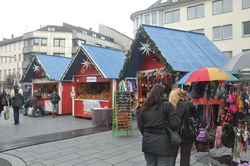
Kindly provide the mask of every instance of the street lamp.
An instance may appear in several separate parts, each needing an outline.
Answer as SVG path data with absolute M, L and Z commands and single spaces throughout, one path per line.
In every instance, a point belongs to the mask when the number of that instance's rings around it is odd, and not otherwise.
M 13 56 L 8 56 L 0 55 L 0 57 L 10 58 L 14 58 L 16 61 L 17 66 L 16 75 L 16 81 L 15 85 L 18 85 L 18 87 L 20 83 L 19 82 L 19 72 L 20 74 L 19 70 L 20 72 L 19 65 L 19 61 L 17 57 Z

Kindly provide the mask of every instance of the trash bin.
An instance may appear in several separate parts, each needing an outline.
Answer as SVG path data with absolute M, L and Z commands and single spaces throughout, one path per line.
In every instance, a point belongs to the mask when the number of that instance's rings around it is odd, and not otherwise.
M 107 125 L 107 126 L 112 124 L 112 114 L 113 110 L 112 109 L 100 108 L 93 108 L 91 109 L 92 113 L 92 124 L 97 126 L 100 125 Z

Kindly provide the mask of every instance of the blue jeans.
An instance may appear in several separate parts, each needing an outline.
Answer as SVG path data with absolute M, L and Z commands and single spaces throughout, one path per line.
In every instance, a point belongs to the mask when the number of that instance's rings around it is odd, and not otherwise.
M 57 113 L 58 107 L 58 103 L 52 103 L 52 112 L 56 113 L 55 112 Z
M 174 156 L 160 156 L 148 154 L 144 153 L 145 161 L 146 159 L 147 166 L 172 166 L 173 163 L 175 158 Z
M 15 107 L 13 108 L 14 112 L 14 119 L 15 123 L 18 122 L 19 122 L 19 111 L 20 107 Z

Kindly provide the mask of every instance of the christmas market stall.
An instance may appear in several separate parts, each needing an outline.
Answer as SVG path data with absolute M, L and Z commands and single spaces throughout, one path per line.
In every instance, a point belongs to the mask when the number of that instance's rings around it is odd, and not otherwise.
M 120 72 L 119 76 L 124 78 L 131 77 L 137 78 L 138 90 L 136 96 L 138 98 L 145 98 L 151 87 L 155 84 L 165 84 L 170 92 L 173 86 L 177 86 L 176 84 L 182 76 L 183 77 L 187 72 L 205 67 L 213 67 L 220 68 L 229 60 L 204 34 L 167 28 L 146 25 L 142 25 L 138 30 L 129 52 L 126 56 L 125 62 Z
M 123 65 L 125 59 L 125 55 L 120 51 L 86 44 L 82 44 L 79 48 L 76 54 L 73 58 L 69 66 L 64 74 L 62 78 L 65 81 L 72 81 L 72 87 L 73 105 L 72 109 L 73 111 L 73 115 L 79 117 L 92 118 L 92 110 L 98 108 L 112 108 L 112 104 L 114 99 L 114 94 L 113 92 L 118 90 L 119 76 L 119 72 Z
M 26 71 L 21 80 L 22 83 L 32 83 L 32 91 L 36 90 L 41 94 L 41 98 L 38 100 L 39 104 L 45 108 L 45 111 L 50 112 L 52 111 L 52 106 L 50 101 L 49 98 L 55 89 L 61 98 L 59 102 L 58 114 L 72 114 L 72 109 L 71 104 L 72 106 L 71 93 L 70 95 L 71 89 L 71 82 L 67 81 L 62 81 L 61 78 L 63 74 L 68 66 L 71 60 L 71 58 L 69 58 L 58 56 L 43 54 L 35 54 L 33 59 L 29 65 L 28 66 Z

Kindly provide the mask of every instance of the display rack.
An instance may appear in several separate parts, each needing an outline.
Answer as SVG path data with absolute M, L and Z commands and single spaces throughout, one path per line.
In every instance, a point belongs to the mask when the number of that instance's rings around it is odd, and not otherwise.
M 118 138 L 118 134 L 121 133 L 127 133 L 127 136 L 129 133 L 133 134 L 132 117 L 131 95 L 131 92 L 129 91 L 115 91 L 114 94 L 114 105 L 112 123 L 112 131 L 113 137 L 115 133 L 116 138 Z

